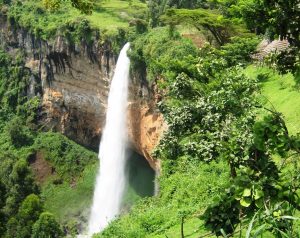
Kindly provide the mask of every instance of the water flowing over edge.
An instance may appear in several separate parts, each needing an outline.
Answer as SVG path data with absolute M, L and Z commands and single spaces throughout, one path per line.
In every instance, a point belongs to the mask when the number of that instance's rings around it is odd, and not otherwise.
M 119 215 L 126 179 L 125 173 L 126 155 L 125 156 L 127 134 L 126 125 L 126 114 L 128 90 L 129 72 L 130 61 L 127 55 L 130 45 L 128 42 L 120 52 L 115 71 L 111 84 L 108 99 L 108 104 L 106 118 L 106 124 L 103 133 L 100 145 L 99 152 L 100 167 L 98 172 L 89 222 L 88 231 L 88 236 L 90 237 L 95 233 L 102 231 L 109 223 Z

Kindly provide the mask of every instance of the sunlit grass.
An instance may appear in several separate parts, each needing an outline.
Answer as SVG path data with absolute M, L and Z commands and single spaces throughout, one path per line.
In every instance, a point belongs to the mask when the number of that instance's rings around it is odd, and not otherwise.
M 245 70 L 246 74 L 251 77 L 255 77 L 260 74 L 264 74 L 268 76 L 264 82 L 260 82 L 261 90 L 261 99 L 264 104 L 264 106 L 272 110 L 282 113 L 286 123 L 288 129 L 290 133 L 295 135 L 300 132 L 300 91 L 297 89 L 295 80 L 293 74 L 280 75 L 272 70 L 266 67 L 260 67 L 252 65 Z
M 141 2 L 138 0 L 127 1 L 123 0 L 110 0 L 98 1 L 91 15 L 87 15 L 83 14 L 78 10 L 72 7 L 70 3 L 65 3 L 57 10 L 51 11 L 46 9 L 41 0 L 40 1 L 32 0 L 28 0 L 23 2 L 21 6 L 17 4 L 13 5 L 9 10 L 8 15 L 16 19 L 16 22 L 21 26 L 26 28 L 36 35 L 38 35 L 44 39 L 49 39 L 62 31 L 67 23 L 79 21 L 77 19 L 87 19 L 90 23 L 91 27 L 100 30 L 100 32 L 115 32 L 119 28 L 123 28 L 128 27 L 131 20 L 136 17 L 145 17 L 147 4 Z
M 87 166 L 78 180 L 71 183 L 64 182 L 58 185 L 54 185 L 51 180 L 46 184 L 42 187 L 42 193 L 41 195 L 45 202 L 45 210 L 49 211 L 55 215 L 60 221 L 64 223 L 71 219 L 75 219 L 82 216 L 86 216 L 86 212 L 87 213 L 92 201 L 92 197 L 94 188 L 94 184 L 97 170 L 97 166 L 94 164 Z
M 256 77 L 263 74 L 267 76 L 265 81 L 260 82 L 261 90 L 261 100 L 265 107 L 278 112 L 282 113 L 284 119 L 289 132 L 291 135 L 295 135 L 300 132 L 300 91 L 296 84 L 296 80 L 292 74 L 280 75 L 269 68 L 265 67 L 260 67 L 252 65 L 245 70 L 246 75 L 250 77 Z M 273 157 L 277 163 L 281 164 L 282 162 L 281 158 L 278 155 Z M 295 165 L 291 161 L 287 161 L 288 165 L 286 171 Z M 295 223 L 295 230 L 299 230 L 300 224 L 298 219 Z M 300 213 L 296 212 L 295 216 L 299 218 L 300 217 Z M 293 158 L 299 161 L 299 156 L 293 157 Z
M 102 29 L 110 29 L 110 30 L 122 27 L 128 26 L 128 23 L 133 17 L 144 14 L 146 9 L 146 4 L 142 3 L 138 0 L 135 0 L 131 2 L 122 0 L 105 0 L 107 1 L 100 2 L 96 5 L 95 9 L 92 15 L 86 17 L 91 23 L 94 27 Z M 79 15 L 83 16 L 82 14 Z M 77 12 L 78 15 L 78 11 Z

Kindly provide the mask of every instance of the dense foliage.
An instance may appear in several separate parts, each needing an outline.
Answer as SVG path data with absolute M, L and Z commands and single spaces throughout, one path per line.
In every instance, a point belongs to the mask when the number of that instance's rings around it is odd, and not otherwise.
M 179 74 L 168 90 L 160 107 L 169 125 L 169 129 L 162 141 L 157 157 L 166 159 L 170 165 L 164 167 L 164 174 L 172 174 L 174 168 L 184 158 L 185 163 L 189 161 L 193 163 L 197 161 L 225 160 L 229 164 L 233 184 L 221 198 L 219 202 L 206 210 L 204 215 L 207 227 L 217 234 L 232 234 L 237 226 L 242 220 L 253 216 L 255 211 L 260 211 L 264 203 L 271 209 L 280 209 L 282 216 L 293 216 L 298 208 L 299 201 L 297 197 L 299 186 L 295 183 L 298 179 L 296 170 L 293 174 L 294 178 L 289 181 L 283 180 L 279 177 L 281 172 L 272 159 L 272 155 L 276 153 L 285 158 L 290 150 L 298 151 L 298 138 L 290 137 L 281 116 L 274 112 L 265 117 L 263 121 L 256 122 L 256 109 L 259 105 L 254 96 L 257 89 L 256 83 L 246 78 L 240 68 L 232 67 L 218 72 L 207 86 L 196 86 L 197 82 L 183 74 Z M 279 231 L 273 230 L 273 225 L 270 229 L 274 233 L 287 232 L 292 235 L 292 224 L 284 219 L 277 221 L 275 227 L 281 227 Z M 281 222 L 287 225 L 282 226 Z M 208 86 L 209 90 L 204 90 Z M 250 205 L 255 202 L 254 206 Z
M 130 53 L 133 62 L 132 66 L 134 70 L 147 70 L 148 80 L 153 82 L 157 76 L 161 76 L 167 79 L 176 77 L 177 73 L 184 72 L 189 75 L 197 75 L 197 70 L 195 66 L 197 62 L 197 49 L 190 41 L 181 39 L 179 35 L 172 35 L 172 37 L 166 28 L 158 28 L 157 29 L 144 36 L 146 37 L 139 37 L 133 44 L 135 50 Z
M 158 110 L 163 114 L 168 127 L 160 143 L 153 153 L 153 157 L 161 160 L 161 175 L 157 178 L 159 185 L 159 193 L 156 197 L 143 199 L 127 214 L 116 220 L 104 231 L 95 237 L 139 238 L 150 237 L 180 237 L 223 236 L 256 237 L 263 235 L 274 237 L 299 237 L 299 188 L 299 155 L 300 149 L 299 124 L 294 123 L 297 130 L 291 131 L 286 118 L 267 102 L 261 91 L 265 86 L 274 89 L 266 82 L 273 77 L 282 87 L 271 96 L 280 98 L 280 102 L 287 101 L 288 95 L 298 98 L 299 92 L 292 86 L 287 86 L 286 76 L 294 75 L 299 87 L 300 78 L 299 43 L 299 1 L 295 0 L 151 0 L 147 1 L 148 10 L 145 15 L 146 1 L 128 1 L 60 0 L 20 1 L 0 0 L 1 11 L 7 16 L 13 29 L 21 26 L 38 38 L 50 40 L 57 35 L 63 35 L 71 45 L 102 44 L 108 40 L 116 53 L 128 38 L 132 41 L 130 54 L 133 72 L 146 77 L 148 83 L 155 91 Z M 41 132 L 37 124 L 37 114 L 40 104 L 38 97 L 27 98 L 27 91 L 31 73 L 24 65 L 23 54 L 16 54 L 15 59 L 0 51 L 0 208 L 0 237 L 61 237 L 67 234 L 74 236 L 80 232 L 78 220 L 83 220 L 82 213 L 91 195 L 97 166 L 96 155 L 57 133 L 51 132 Z M 255 72 L 253 77 L 247 76 L 247 65 L 256 63 L 251 59 L 263 34 L 268 39 L 287 38 L 292 47 L 282 52 L 273 52 L 260 63 L 265 65 L 266 73 Z M 32 169 L 38 156 L 50 169 L 45 181 L 40 181 Z M 114 34 L 106 34 L 108 28 L 118 29 Z M 201 41 L 200 45 L 195 45 L 195 39 Z M 259 67 L 255 64 L 254 70 L 259 72 Z
M 74 1 L 52 0 L 27 0 L 25 1 L 0 1 L 0 11 L 2 16 L 8 18 L 12 30 L 16 30 L 20 27 L 24 28 L 36 37 L 46 40 L 50 43 L 58 36 L 64 36 L 71 43 L 82 44 L 86 43 L 90 44 L 92 39 L 96 43 L 103 44 L 104 42 L 113 44 L 117 44 L 115 38 L 122 37 L 122 44 L 126 38 L 120 32 L 128 30 L 129 26 L 128 22 L 135 18 L 140 18 L 145 15 L 145 10 L 146 4 L 142 3 L 138 0 L 127 1 L 119 0 L 101 1 L 79 0 Z M 73 8 L 74 4 L 84 8 L 87 14 Z M 116 53 L 119 52 L 121 45 L 117 46 Z M 93 14 L 90 14 L 93 8 Z
M 247 236 L 265 234 L 273 234 L 277 237 L 290 237 L 297 236 L 297 215 L 299 211 L 299 187 L 298 180 L 299 166 L 296 160 L 299 149 L 299 138 L 290 134 L 280 113 L 266 107 L 259 101 L 260 83 L 267 76 L 257 74 L 257 77 L 249 78 L 244 74 L 244 67 L 251 62 L 251 56 L 254 52 L 259 40 L 250 35 L 233 39 L 229 32 L 227 40 L 219 41 L 219 45 L 224 45 L 218 49 L 206 46 L 199 50 L 189 48 L 186 40 L 181 38 L 172 27 L 170 28 L 155 28 L 149 32 L 137 37 L 132 44 L 133 49 L 130 53 L 135 68 L 147 71 L 147 79 L 158 86 L 159 101 L 158 106 L 168 124 L 168 130 L 153 155 L 162 160 L 163 173 L 159 180 L 161 189 L 159 197 L 141 204 L 127 216 L 116 222 L 99 237 L 154 237 L 167 231 L 176 219 L 172 211 L 176 210 L 177 224 L 181 224 L 181 235 L 182 237 L 185 218 L 195 221 L 191 218 L 199 213 L 204 227 L 216 235 L 231 236 L 238 232 L 242 234 L 246 230 Z M 163 19 L 172 25 L 181 24 L 190 24 L 208 27 L 222 27 L 218 22 L 223 19 L 233 25 L 236 17 L 240 16 L 240 9 L 234 9 L 233 2 L 224 8 L 229 1 L 214 5 L 223 15 L 213 17 L 216 11 L 198 10 L 169 10 Z M 214 166 L 214 162 L 227 164 L 228 183 L 221 184 L 215 198 L 213 193 L 207 207 L 202 207 L 201 194 L 194 203 L 188 198 L 192 195 L 182 187 L 194 183 L 203 183 L 206 179 L 188 172 L 193 171 L 190 167 L 197 168 L 199 174 L 203 173 L 202 169 L 207 165 Z M 167 222 L 162 207 L 168 205 Z M 177 192 L 182 193 L 182 204 L 176 196 Z M 182 177 L 180 181 L 176 180 L 179 172 Z M 278 67 L 283 66 L 282 62 L 277 62 Z M 289 73 L 290 69 L 284 66 L 288 70 L 281 73 Z M 156 2 L 160 8 L 164 4 Z M 220 33 L 225 31 L 220 28 Z M 241 17 L 240 22 L 245 21 Z M 295 51 L 292 55 L 298 55 Z M 212 181 L 215 175 L 211 175 Z M 163 200 L 167 197 L 168 201 Z
M 246 34 L 245 29 L 240 26 L 237 22 L 233 22 L 232 20 L 225 17 L 216 10 L 200 9 L 191 10 L 185 9 L 169 9 L 166 13 L 162 18 L 167 23 L 171 25 L 186 24 L 191 25 L 201 32 L 205 30 L 204 34 L 207 38 L 210 33 L 218 45 L 223 45 L 229 42 L 231 36 L 235 35 L 236 36 Z
M 46 238 L 50 237 L 57 238 L 62 237 L 63 233 L 54 217 L 51 213 L 43 212 L 39 217 L 39 218 L 34 225 L 32 229 L 32 238 Z
M 236 6 L 240 5 L 240 13 L 247 24 L 249 28 L 256 29 L 257 32 L 262 33 L 266 31 L 272 39 L 279 36 L 283 39 L 283 38 L 287 38 L 291 43 L 299 46 L 300 41 L 299 37 L 300 31 L 300 15 L 299 0 L 289 0 L 285 1 L 277 0 L 273 1 L 263 0 L 240 0 L 242 1 L 237 1 Z
M 60 226 L 53 215 L 49 213 L 42 213 L 46 210 L 41 199 L 41 188 L 31 167 L 37 152 L 43 155 L 44 159 L 48 161 L 53 170 L 57 172 L 56 179 L 52 181 L 55 183 L 63 179 L 69 182 L 79 176 L 87 165 L 95 164 L 96 160 L 96 155 L 92 152 L 88 151 L 75 143 L 56 133 L 47 132 L 47 133 L 38 132 L 37 120 L 37 116 L 39 105 L 39 100 L 37 97 L 29 98 L 26 96 L 29 83 L 29 71 L 24 67 L 24 63 L 21 56 L 14 60 L 7 54 L 0 50 L 0 58 L 1 62 L 0 73 L 0 98 L 1 102 L 0 125 L 0 134 L 1 138 L 0 145 L 1 150 L 0 159 L 0 237 L 16 237 L 20 238 L 41 237 L 62 237 L 63 234 Z
M 71 0 L 71 2 L 72 6 L 78 9 L 84 13 L 89 14 L 91 14 L 95 3 L 95 0 Z M 46 7 L 47 8 L 51 10 L 57 10 L 60 6 L 62 3 L 62 1 L 60 0 L 43 0 L 43 2 Z

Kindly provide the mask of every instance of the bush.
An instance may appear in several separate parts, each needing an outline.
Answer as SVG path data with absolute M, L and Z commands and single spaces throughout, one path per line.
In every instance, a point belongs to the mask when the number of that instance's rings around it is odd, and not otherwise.
M 16 161 L 12 161 L 11 159 L 8 159 L 6 165 L 3 169 L 4 169 L 3 174 L 9 174 L 8 178 L 5 183 L 6 187 L 6 204 L 4 210 L 7 216 L 10 216 L 16 213 L 20 204 L 25 198 L 27 196 L 32 193 L 39 193 L 30 169 L 26 160 L 24 159 L 20 159 Z
M 191 41 L 181 38 L 177 33 L 171 37 L 167 28 L 157 28 L 146 34 L 142 35 L 132 42 L 132 50 L 129 55 L 133 63 L 132 65 L 133 69 L 138 70 L 142 68 L 142 70 L 147 70 L 147 79 L 151 82 L 162 76 L 167 80 L 172 81 L 178 74 L 183 72 L 189 76 L 197 78 L 198 76 L 196 65 L 198 61 L 198 51 Z
M 23 146 L 28 146 L 33 144 L 34 140 L 33 134 L 32 133 L 28 127 L 24 126 L 24 124 L 23 120 L 19 117 L 14 117 L 13 120 L 8 123 L 7 128 L 7 132 L 10 138 L 11 142 L 15 147 L 19 148 Z
M 45 212 L 41 214 L 39 218 L 34 225 L 32 230 L 32 234 L 31 238 L 50 238 L 48 237 L 54 238 L 58 238 L 63 237 L 63 233 L 60 227 L 60 226 L 51 213 Z
M 97 155 L 92 152 L 87 150 L 81 146 L 72 141 L 68 139 L 64 136 L 58 133 L 50 132 L 40 133 L 35 141 L 34 148 L 37 151 L 43 151 L 46 160 L 50 162 L 56 170 L 57 173 L 65 179 L 69 181 L 73 177 L 77 176 L 82 172 L 86 165 L 97 162 Z
M 240 64 L 245 64 L 250 62 L 251 60 L 251 55 L 256 52 L 255 51 L 260 40 L 260 39 L 256 37 L 246 38 L 236 37 L 232 37 L 230 43 L 228 43 L 221 47 L 221 55 L 225 58 L 228 63 L 228 66 L 232 66 Z
M 276 58 L 277 69 L 281 74 L 285 74 L 289 72 L 290 72 L 295 75 L 297 74 L 300 68 L 300 52 L 298 48 L 294 47 L 293 47 L 279 53 Z
M 8 223 L 8 227 L 7 234 L 9 237 L 24 238 L 30 238 L 31 236 L 32 231 L 32 227 L 35 222 L 39 217 L 39 216 L 43 209 L 42 204 L 38 196 L 34 194 L 31 194 L 25 198 L 20 207 L 15 220 L 15 217 L 10 218 L 10 220 Z

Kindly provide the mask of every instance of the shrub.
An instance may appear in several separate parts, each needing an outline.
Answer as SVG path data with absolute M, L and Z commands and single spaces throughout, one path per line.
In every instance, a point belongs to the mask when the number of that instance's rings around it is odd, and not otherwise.
M 31 238 L 50 238 L 48 237 L 54 238 L 58 238 L 63 237 L 63 233 L 58 223 L 55 219 L 55 218 L 51 213 L 45 212 L 41 214 L 39 218 L 34 225 L 32 230 L 32 234 Z
M 256 37 L 246 38 L 237 37 L 233 37 L 230 42 L 221 47 L 221 54 L 226 60 L 228 62 L 228 66 L 232 66 L 240 64 L 245 64 L 250 62 L 251 60 L 251 56 L 255 51 L 259 42 L 260 39 Z
M 147 67 L 147 79 L 151 82 L 162 76 L 167 80 L 172 81 L 178 74 L 183 72 L 189 76 L 197 78 L 198 76 L 196 65 L 198 61 L 197 54 L 198 56 L 198 51 L 191 41 L 182 38 L 177 34 L 170 36 L 167 28 L 157 28 L 146 34 L 142 35 L 132 42 L 132 50 L 129 54 L 133 63 L 133 68 L 137 70 L 141 68 L 145 71 Z
M 23 238 L 30 238 L 31 236 L 32 231 L 32 227 L 35 222 L 39 217 L 39 216 L 43 209 L 42 204 L 38 196 L 34 194 L 31 194 L 24 199 L 15 218 L 10 218 L 8 225 L 7 235 L 10 237 Z
M 34 141 L 32 132 L 30 131 L 28 127 L 24 126 L 24 124 L 23 120 L 19 117 L 14 117 L 12 121 L 8 123 L 7 128 L 7 132 L 10 138 L 11 142 L 15 147 L 19 148 L 23 146 L 28 146 L 33 144 L 33 140 Z
M 35 141 L 34 148 L 37 152 L 40 150 L 44 152 L 45 158 L 47 160 L 51 163 L 56 170 L 57 173 L 65 179 L 69 180 L 81 173 L 87 164 L 94 163 L 97 161 L 97 155 L 94 153 L 85 149 L 81 146 L 70 140 L 58 133 L 50 132 L 40 133 Z

